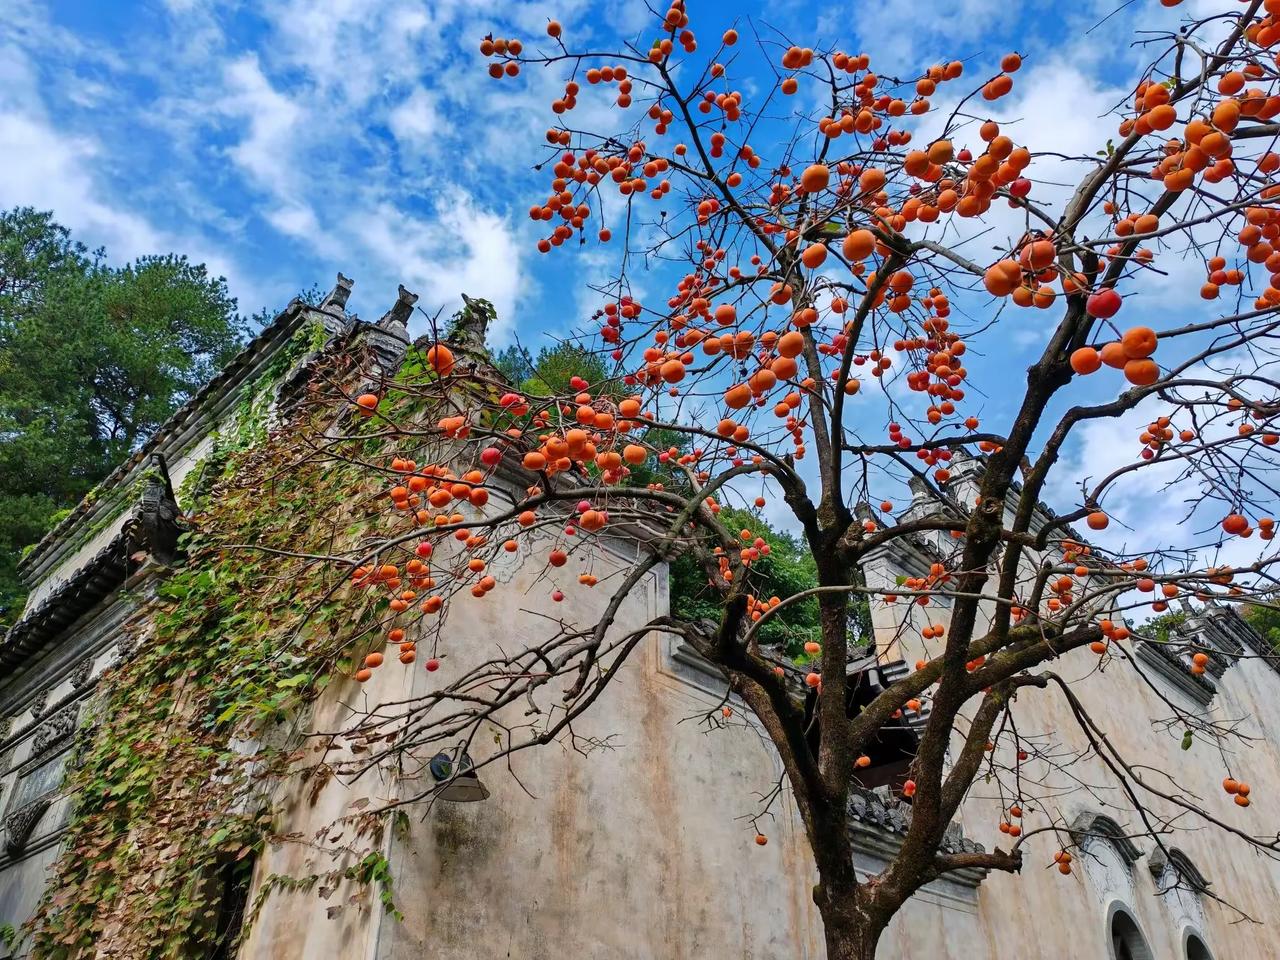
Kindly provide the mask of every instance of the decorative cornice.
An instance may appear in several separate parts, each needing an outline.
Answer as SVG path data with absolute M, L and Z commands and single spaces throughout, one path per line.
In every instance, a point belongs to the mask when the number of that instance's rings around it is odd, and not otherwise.
M 849 798 L 850 830 L 854 837 L 856 850 L 887 860 L 895 855 L 911 825 L 911 805 L 905 802 L 887 798 L 879 792 L 853 786 Z M 953 822 L 946 829 L 939 851 L 944 854 L 985 852 L 984 846 L 965 837 L 960 824 Z M 946 879 L 967 886 L 976 887 L 989 871 L 979 868 L 966 868 L 946 873 Z
M 1143 855 L 1141 850 L 1127 835 L 1125 830 L 1110 816 L 1096 811 L 1085 811 L 1076 817 L 1069 829 L 1077 844 L 1091 838 L 1103 840 L 1115 848 L 1127 865 L 1132 865 Z
M 121 529 L 111 541 L 19 620 L 0 643 L 0 675 L 18 671 L 19 666 L 35 658 L 53 638 L 63 635 L 78 620 L 118 589 L 139 566 L 139 562 L 131 557 L 133 538 L 129 529 Z
M 22 852 L 36 824 L 52 802 L 54 794 L 46 794 L 31 801 L 5 816 L 3 821 L 4 849 L 11 858 L 15 858 Z
M 1177 848 L 1169 848 L 1167 856 L 1163 848 L 1158 848 L 1150 855 L 1148 867 L 1158 887 L 1166 869 L 1173 869 L 1178 882 L 1183 882 L 1197 893 L 1207 890 L 1211 883 L 1195 865 L 1186 854 Z M 1170 887 L 1158 891 L 1164 894 Z
M 1136 657 L 1152 667 L 1161 677 L 1201 706 L 1209 705 L 1216 692 L 1216 686 L 1205 675 L 1195 675 L 1191 673 L 1189 667 L 1167 644 L 1156 641 L 1141 641 L 1136 646 Z

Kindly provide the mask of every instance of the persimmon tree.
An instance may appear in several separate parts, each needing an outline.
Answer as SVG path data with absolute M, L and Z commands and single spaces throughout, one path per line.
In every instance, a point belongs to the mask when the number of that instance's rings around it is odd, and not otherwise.
M 361 602 L 385 604 L 384 635 L 355 676 L 365 682 L 384 666 L 383 640 L 399 645 L 399 661 L 433 672 L 456 657 L 430 692 L 368 711 L 340 735 L 374 744 L 343 772 L 476 748 L 475 767 L 508 766 L 520 751 L 568 738 L 647 635 L 676 635 L 717 668 L 775 745 L 812 851 L 829 957 L 866 960 L 890 919 L 923 884 L 963 867 L 1017 872 L 1028 855 L 1070 873 L 1070 838 L 1062 823 L 1023 829 L 1026 750 L 1006 751 L 1013 698 L 1065 697 L 1094 758 L 1114 777 L 1143 831 L 1159 843 L 1175 821 L 1226 830 L 1274 857 L 1278 844 L 1136 766 L 1111 745 L 1052 662 L 1068 656 L 1126 670 L 1145 611 L 1223 599 L 1246 604 L 1273 589 L 1273 471 L 1279 403 L 1273 338 L 1280 323 L 1280 166 L 1276 56 L 1280 2 L 1255 0 L 1141 39 L 1152 59 L 1096 152 L 1069 155 L 1053 142 L 1020 143 L 1017 124 L 991 119 L 1018 84 L 1021 56 L 1012 52 L 975 79 L 974 63 L 885 63 L 827 41 L 811 49 L 755 26 L 699 36 L 681 0 L 651 21 L 652 47 L 578 51 L 556 21 L 537 39 L 485 37 L 479 48 L 499 86 L 535 69 L 564 76 L 538 167 L 548 183 L 529 210 L 548 258 L 599 245 L 617 251 L 617 271 L 598 291 L 600 308 L 566 339 L 606 373 L 522 391 L 501 376 L 476 337 L 474 304 L 452 329 L 433 329 L 421 356 L 422 376 L 349 392 L 352 414 L 323 450 L 353 460 L 375 440 L 391 457 L 360 456 L 386 483 L 386 520 L 378 535 L 342 557 Z M 902 849 L 869 881 L 855 875 L 848 802 L 870 745 L 886 723 L 929 706 L 908 779 L 895 794 L 912 812 Z M 535 623 L 539 641 L 474 660 L 450 645 L 449 619 L 503 591 L 506 553 L 535 568 L 563 615 Z M 1128 464 L 1079 484 L 1077 500 L 1046 520 L 1041 506 L 1082 426 L 1147 410 Z M 1182 547 L 1169 550 L 1162 531 L 1132 530 L 1123 549 L 1086 544 L 1069 526 L 1109 527 L 1108 496 L 1132 483 L 1184 504 Z M 875 648 L 870 613 L 925 642 L 928 655 L 858 712 L 848 710 L 851 660 Z M 630 594 L 651 572 L 675 561 L 697 570 L 714 596 L 714 618 L 667 614 L 639 624 L 619 617 Z M 1009 845 L 989 852 L 944 853 L 944 834 L 979 776 L 994 779 L 1012 800 L 1001 826 Z M 765 509 L 797 531 L 812 560 L 812 584 L 782 591 L 760 571 L 770 545 L 733 511 Z M 974 384 L 965 364 L 1028 324 L 1045 331 L 1044 349 L 1023 373 Z M 907 537 L 930 539 L 944 557 L 919 577 L 882 585 L 864 578 L 867 557 Z M 817 632 L 798 655 L 762 638 L 800 603 L 817 604 Z M 1169 726 L 1217 743 L 1234 733 L 1169 701 Z M 574 111 L 588 99 L 607 104 L 603 129 L 579 129 Z M 971 495 L 955 483 L 956 458 L 982 457 Z M 634 543 L 636 560 L 598 560 L 604 538 Z M 1146 294 L 1177 283 L 1180 309 L 1146 308 Z M 1250 790 L 1227 769 L 1223 803 L 1248 807 Z M 573 599 L 589 589 L 608 598 L 586 622 Z M 999 393 L 1003 412 L 979 421 L 975 398 Z M 907 482 L 928 510 L 895 510 Z M 1216 556 L 1223 544 L 1250 560 L 1233 568 Z M 398 804 L 430 799 L 440 785 L 430 782 Z M 1206 669 L 1203 650 L 1187 661 L 1191 673 Z

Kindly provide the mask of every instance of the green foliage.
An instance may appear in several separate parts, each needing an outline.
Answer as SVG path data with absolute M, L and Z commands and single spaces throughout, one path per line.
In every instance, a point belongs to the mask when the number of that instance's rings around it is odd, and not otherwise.
M 106 265 L 102 250 L 90 252 L 46 213 L 20 208 L 0 214 L 0 609 L 0 622 L 17 617 L 23 592 L 15 574 L 20 548 L 34 541 L 149 435 L 238 349 L 246 329 L 222 278 L 210 277 L 205 267 L 174 255 L 147 257 L 120 268 Z
M 46 898 L 31 925 L 34 958 L 65 960 L 89 955 L 108 927 L 120 956 L 176 959 L 202 955 L 226 932 L 213 928 L 219 885 L 209 881 L 228 864 L 246 860 L 272 840 L 273 794 L 278 785 L 298 774 L 291 731 L 299 707 L 323 691 L 336 671 L 349 667 L 349 645 L 372 628 L 381 612 L 374 603 L 343 603 L 329 593 L 338 570 L 325 575 L 306 560 L 282 556 L 279 551 L 340 549 L 367 534 L 379 512 L 368 498 L 349 495 L 369 478 L 358 465 L 316 460 L 304 454 L 328 421 L 323 407 L 303 406 L 279 435 L 245 450 L 214 450 L 215 480 L 199 483 L 209 496 L 191 495 L 208 509 L 195 515 L 185 543 L 190 559 L 158 588 L 155 600 L 143 605 L 123 628 L 138 639 L 134 653 L 101 681 L 101 725 L 65 785 L 74 804 L 65 844 Z M 385 857 L 361 854 L 317 879 L 329 885 L 343 879 L 377 889 L 385 909 L 397 916 Z M 376 851 L 382 824 L 370 815 L 355 831 Z M 304 330 L 283 353 L 293 357 L 311 342 Z M 345 541 L 334 541 L 334 522 L 344 530 Z M 288 371 L 284 361 L 269 368 L 278 376 Z M 261 550 L 232 549 L 238 543 L 252 543 Z
M 1270 605 L 1242 605 L 1240 609 L 1244 618 L 1269 644 L 1274 649 L 1280 652 L 1280 606 Z M 1273 602 L 1279 598 L 1273 597 Z
M 494 364 L 520 392 L 534 397 L 559 395 L 575 392 L 569 383 L 574 376 L 580 377 L 589 383 L 594 393 L 605 396 L 622 395 L 610 381 L 604 362 L 599 356 L 571 343 L 564 343 L 553 347 L 542 347 L 535 359 L 523 347 L 511 346 L 500 352 L 495 359 Z
M 281 379 L 308 353 L 318 350 L 326 341 L 326 333 L 321 322 L 315 321 L 297 330 L 286 345 L 273 356 L 256 382 L 245 390 L 238 406 L 232 435 L 225 439 L 222 455 L 248 449 L 266 439 L 268 415 Z
M 1143 625 L 1142 630 L 1143 634 L 1163 643 L 1168 643 L 1176 631 L 1187 619 L 1187 613 L 1179 611 L 1172 611 L 1153 618 Z
M 763 598 L 774 596 L 784 598 L 813 587 L 817 581 L 816 565 L 810 550 L 788 534 L 773 529 L 757 513 L 724 507 L 718 517 L 731 531 L 748 530 L 769 544 L 770 552 L 752 563 L 752 582 L 756 595 Z M 718 622 L 722 614 L 722 600 L 708 583 L 705 574 L 692 557 L 685 555 L 672 562 L 670 569 L 670 597 L 673 616 L 693 620 L 705 618 Z M 817 600 L 810 598 L 785 608 L 762 626 L 759 636 L 762 644 L 777 647 L 793 658 L 804 658 L 804 643 L 821 640 L 821 632 Z

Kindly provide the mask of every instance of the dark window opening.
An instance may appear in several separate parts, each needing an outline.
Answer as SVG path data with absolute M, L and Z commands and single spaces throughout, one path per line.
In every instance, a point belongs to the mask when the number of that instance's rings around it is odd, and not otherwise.
M 218 870 L 213 883 L 217 904 L 212 924 L 211 941 L 205 960 L 234 960 L 238 950 L 243 925 L 248 906 L 253 870 L 253 856 L 247 856 L 241 859 L 226 862 Z
M 1152 960 L 1152 953 L 1133 918 L 1126 912 L 1118 909 L 1112 917 L 1110 935 L 1114 960 Z
M 1186 946 L 1187 960 L 1212 960 L 1212 956 L 1203 941 L 1196 935 L 1193 934 L 1189 936 Z

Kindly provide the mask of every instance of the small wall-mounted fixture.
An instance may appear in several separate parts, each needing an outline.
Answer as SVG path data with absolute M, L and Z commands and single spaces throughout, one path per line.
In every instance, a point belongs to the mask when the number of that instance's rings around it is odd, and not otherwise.
M 438 784 L 444 784 L 435 793 L 440 799 L 457 802 L 473 802 L 488 799 L 489 792 L 479 779 L 473 768 L 474 764 L 469 755 L 464 751 L 455 766 L 455 759 L 447 753 L 441 752 L 434 756 L 429 763 L 429 770 L 432 777 Z

